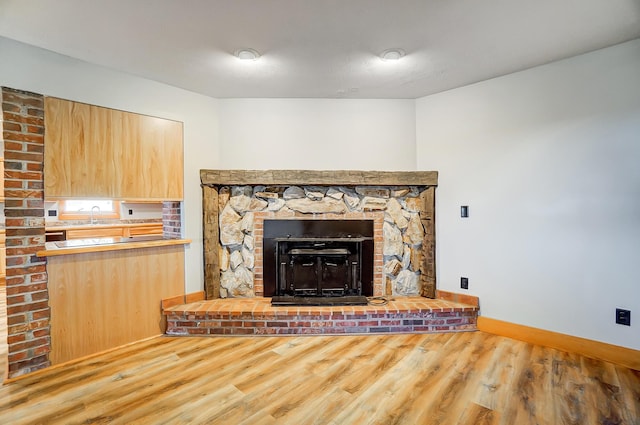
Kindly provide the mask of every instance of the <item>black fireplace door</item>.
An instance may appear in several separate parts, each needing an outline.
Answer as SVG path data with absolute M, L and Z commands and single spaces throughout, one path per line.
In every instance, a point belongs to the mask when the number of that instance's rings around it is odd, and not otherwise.
M 344 295 L 350 292 L 351 282 L 351 269 L 349 265 L 349 249 L 292 249 L 287 252 L 288 262 L 282 263 L 285 279 L 282 286 L 284 291 L 292 295 L 308 295 L 312 296 L 327 295 Z
M 290 255 L 289 260 L 289 264 L 286 270 L 287 277 L 285 281 L 287 286 L 286 290 L 293 295 L 316 295 L 318 290 L 318 285 L 319 277 L 316 257 L 309 255 Z
M 284 241 L 280 243 L 279 250 L 283 253 L 279 256 L 280 272 L 280 286 L 279 295 L 316 296 L 341 296 L 359 294 L 359 276 L 360 272 L 358 259 L 359 243 L 355 242 L 338 244 L 334 242 L 324 242 L 318 243 L 306 240 L 304 241 Z

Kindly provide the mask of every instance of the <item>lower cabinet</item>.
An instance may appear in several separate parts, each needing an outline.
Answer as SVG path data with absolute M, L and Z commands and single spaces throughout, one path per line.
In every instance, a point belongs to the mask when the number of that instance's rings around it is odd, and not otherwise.
M 66 239 L 81 239 L 107 237 L 127 237 L 149 235 L 160 235 L 163 233 L 162 228 L 162 223 L 153 223 L 155 224 L 140 226 L 126 226 L 120 227 L 116 226 L 91 228 L 73 229 L 73 228 L 66 230 Z
M 173 245 L 100 252 L 91 252 L 47 257 L 49 301 L 51 312 L 51 363 L 55 365 L 154 336 L 163 334 L 165 327 L 160 305 L 162 299 L 184 294 L 184 245 Z
M 163 233 L 162 223 L 158 223 L 157 225 L 152 226 L 130 227 L 124 228 L 123 236 L 132 237 L 136 236 L 157 235 Z
M 66 239 L 84 239 L 88 238 L 111 237 L 116 237 L 123 236 L 123 228 L 119 227 L 112 228 L 90 229 L 67 230 L 66 235 Z

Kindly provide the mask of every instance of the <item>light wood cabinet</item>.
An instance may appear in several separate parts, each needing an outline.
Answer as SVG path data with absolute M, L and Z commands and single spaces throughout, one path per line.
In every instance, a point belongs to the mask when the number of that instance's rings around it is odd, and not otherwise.
M 66 235 L 67 239 L 85 239 L 89 238 L 112 237 L 118 237 L 123 236 L 123 229 L 120 227 L 115 227 L 113 228 L 85 229 L 67 230 Z
M 54 98 L 46 97 L 45 102 L 45 142 L 44 177 L 46 198 L 92 198 L 178 200 L 183 200 L 183 125 L 179 122 Z
M 0 279 L 4 279 L 6 276 L 6 231 L 1 229 L 0 234 Z
M 184 294 L 184 246 L 163 246 L 115 251 L 83 253 L 48 257 L 47 263 L 49 299 L 51 310 L 51 361 L 54 365 L 164 333 L 164 322 L 160 306 L 160 300 L 174 296 Z
M 123 236 L 129 236 L 133 237 L 138 236 L 154 235 L 163 234 L 163 228 L 162 223 L 158 223 L 158 224 L 150 226 L 140 226 L 124 228 L 123 231 Z
M 135 226 L 123 226 L 95 227 L 76 229 L 71 228 L 66 230 L 66 239 L 82 239 L 108 237 L 127 237 L 153 235 L 160 235 L 163 233 L 162 228 L 162 223 L 155 223 L 151 224 Z

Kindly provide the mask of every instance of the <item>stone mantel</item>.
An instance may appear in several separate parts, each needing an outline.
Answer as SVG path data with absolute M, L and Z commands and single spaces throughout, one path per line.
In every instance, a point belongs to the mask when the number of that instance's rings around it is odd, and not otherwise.
M 321 185 L 364 186 L 368 185 L 379 186 L 437 186 L 438 171 L 368 171 L 346 170 L 200 170 L 201 183 L 207 186 L 238 185 Z
M 435 189 L 438 183 L 438 171 L 371 171 L 349 170 L 208 170 L 204 169 L 200 171 L 203 202 L 203 227 L 205 290 L 207 299 L 217 298 L 228 295 L 221 294 L 221 273 L 224 273 L 229 255 L 225 247 L 228 241 L 221 243 L 221 220 L 232 205 L 240 215 L 282 218 L 332 217 L 337 214 L 326 214 L 317 209 L 300 209 L 293 204 L 295 200 L 285 200 L 282 193 L 286 188 L 315 192 L 314 187 L 326 187 L 335 194 L 344 195 L 346 205 L 340 205 L 346 216 L 356 214 L 367 215 L 369 210 L 382 215 L 394 225 L 412 218 L 422 230 L 423 237 L 422 241 L 406 241 L 408 235 L 404 235 L 406 227 L 402 227 L 401 242 L 418 248 L 411 250 L 410 261 L 406 261 L 409 256 L 405 255 L 385 266 L 385 274 L 394 265 L 406 269 L 408 264 L 418 277 L 421 295 L 433 298 L 436 290 L 435 273 Z M 328 196 L 315 203 L 317 196 L 307 193 L 306 204 L 313 206 L 327 203 L 333 205 L 336 201 Z M 362 193 L 361 202 L 357 208 L 346 202 L 348 194 Z M 231 200 L 251 197 L 251 190 L 246 191 L 246 186 L 253 187 L 253 199 L 243 199 L 247 206 L 240 211 L 238 205 Z M 261 284 L 262 274 L 261 265 L 255 265 L 253 272 L 253 282 Z M 254 242 L 261 242 L 261 236 L 248 229 L 246 235 L 254 247 Z M 398 210 L 400 202 L 409 209 L 404 211 Z M 389 288 L 389 277 L 379 275 L 386 280 L 385 287 Z M 264 218 L 252 218 L 255 224 Z M 253 252 L 246 256 L 253 261 Z M 377 267 L 383 269 L 382 259 Z M 339 195 L 337 203 L 343 203 Z M 390 260 L 384 253 L 385 262 Z M 392 210 L 386 210 L 388 204 Z

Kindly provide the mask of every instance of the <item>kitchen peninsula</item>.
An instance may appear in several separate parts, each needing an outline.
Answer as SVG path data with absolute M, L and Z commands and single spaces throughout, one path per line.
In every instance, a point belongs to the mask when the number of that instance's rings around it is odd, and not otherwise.
M 69 240 L 61 242 L 47 242 L 44 250 L 37 252 L 38 257 L 47 257 L 47 269 L 49 281 L 49 302 L 51 309 L 51 344 L 50 361 L 54 365 L 163 333 L 164 329 L 159 300 L 184 293 L 184 245 L 192 242 L 187 239 L 165 238 L 161 236 L 119 237 Z

